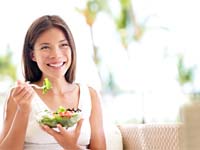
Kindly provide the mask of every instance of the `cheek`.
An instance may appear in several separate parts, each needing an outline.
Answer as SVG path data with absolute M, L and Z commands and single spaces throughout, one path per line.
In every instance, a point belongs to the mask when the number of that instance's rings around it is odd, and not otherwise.
M 44 63 L 45 61 L 45 59 L 46 57 L 42 55 L 35 55 L 33 59 L 32 60 L 34 61 L 39 65 Z
M 68 61 L 71 66 L 72 60 L 72 53 L 70 51 L 68 54 Z
M 36 61 L 41 60 L 42 60 L 46 59 L 49 55 L 48 53 L 42 52 L 36 52 L 38 53 L 34 53 L 35 60 L 38 60 Z
M 72 56 L 72 54 L 70 50 L 66 51 L 62 54 L 67 58 L 68 63 L 69 62 L 71 62 Z

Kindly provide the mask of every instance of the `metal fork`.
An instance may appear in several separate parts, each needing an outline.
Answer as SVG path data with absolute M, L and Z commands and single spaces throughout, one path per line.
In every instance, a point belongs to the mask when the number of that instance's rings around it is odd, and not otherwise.
M 43 86 L 39 86 L 35 84 L 29 84 L 29 86 L 34 87 L 38 89 L 43 89 L 45 87 Z

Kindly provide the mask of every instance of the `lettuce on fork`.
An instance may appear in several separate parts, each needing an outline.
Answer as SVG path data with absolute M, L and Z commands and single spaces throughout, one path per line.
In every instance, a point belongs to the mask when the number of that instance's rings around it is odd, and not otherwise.
M 46 94 L 48 90 L 52 88 L 52 85 L 48 78 L 45 78 L 43 82 L 43 84 L 42 88 L 43 86 L 42 90 L 43 94 Z

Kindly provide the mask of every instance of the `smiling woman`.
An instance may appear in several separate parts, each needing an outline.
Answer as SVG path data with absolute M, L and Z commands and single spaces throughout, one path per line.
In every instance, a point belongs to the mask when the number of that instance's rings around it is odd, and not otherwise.
M 54 15 L 44 15 L 35 20 L 31 25 L 26 34 L 23 49 L 23 62 L 25 81 L 29 81 L 31 82 L 18 81 L 16 86 L 11 90 L 5 106 L 5 112 L 3 125 L 3 129 L 0 136 L 0 149 L 8 150 L 12 149 L 23 150 L 31 150 L 35 149 L 40 150 L 49 149 L 47 150 L 64 149 L 102 149 L 102 150 L 106 149 L 105 137 L 104 134 L 102 113 L 100 101 L 100 95 L 92 88 L 84 84 L 77 83 L 75 82 L 76 64 L 76 50 L 74 40 L 71 32 L 68 26 L 61 17 Z M 49 112 L 54 112 L 61 106 L 69 110 L 82 110 L 82 116 L 75 125 L 67 129 L 66 129 L 60 124 L 53 125 L 58 129 L 54 130 L 48 126 L 43 124 L 39 124 L 35 117 L 41 112 L 45 110 Z M 47 78 L 51 81 L 52 87 L 45 95 L 41 90 L 30 86 L 30 83 L 38 86 L 43 86 L 43 81 Z M 57 120 L 60 117 L 56 117 Z
M 146 121 L 176 121 L 176 113 L 180 104 L 184 102 L 177 83 L 176 76 L 177 71 L 175 68 L 176 63 L 174 57 L 178 52 L 186 54 L 189 64 L 199 65 L 199 51 L 196 49 L 200 49 L 199 40 L 200 27 L 198 1 L 184 0 L 186 1 L 176 0 L 161 1 L 159 0 L 134 0 L 134 9 L 138 23 L 144 27 L 143 37 L 140 42 L 132 41 L 127 50 L 130 56 L 128 60 L 124 50 L 121 46 L 116 33 L 113 20 L 105 13 L 100 13 L 96 19 L 93 28 L 95 43 L 99 50 L 102 64 L 100 64 L 102 76 L 106 78 L 108 70 L 113 72 L 113 77 L 118 85 L 125 93 L 114 96 L 112 101 L 109 94 L 108 98 L 104 98 L 105 104 L 111 104 L 107 106 L 109 113 L 105 114 L 114 114 L 110 118 L 122 123 L 125 119 L 128 120 L 135 119 L 139 120 L 144 110 Z M 21 57 L 20 52 L 25 31 L 30 22 L 37 17 L 44 14 L 59 14 L 67 21 L 70 26 L 77 44 L 77 68 L 76 81 L 89 84 L 98 89 L 101 89 L 101 83 L 98 77 L 97 70 L 93 63 L 91 51 L 92 51 L 90 32 L 88 27 L 85 23 L 84 17 L 73 9 L 79 5 L 85 6 L 86 1 L 78 0 L 69 1 L 65 0 L 54 1 L 44 0 L 32 0 L 28 1 L 24 0 L 16 1 L 7 0 L 0 2 L 0 16 L 2 24 L 0 30 L 0 55 L 9 43 L 14 53 L 15 58 Z M 200 76 L 195 77 L 195 87 L 199 88 L 200 82 Z M 124 109 L 121 114 L 116 114 L 114 110 L 121 109 L 122 104 Z M 119 5 L 116 1 L 116 5 L 111 6 L 111 10 L 116 10 Z M 52 66 L 57 67 L 63 65 L 58 63 L 51 63 Z M 21 63 L 19 58 L 13 62 Z M 8 83 L 4 84 L 0 87 L 7 87 Z M 132 106 L 136 109 L 126 109 Z M 104 22 L 106 22 L 106 28 L 101 28 L 105 26 Z M 21 75 L 20 67 L 18 74 Z M 133 91 L 132 95 L 128 91 Z M 173 109 L 169 113 L 169 108 Z M 112 4 L 112 0 L 108 2 Z M 197 74 L 199 74 L 199 68 Z

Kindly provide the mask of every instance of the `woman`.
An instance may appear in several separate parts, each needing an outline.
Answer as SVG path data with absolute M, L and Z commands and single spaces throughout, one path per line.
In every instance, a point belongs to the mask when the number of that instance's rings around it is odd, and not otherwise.
M 76 60 L 76 50 L 72 34 L 66 23 L 58 16 L 50 16 L 46 15 L 39 18 L 34 21 L 28 30 L 25 39 L 23 50 L 23 63 L 25 79 L 26 82 L 18 81 L 16 86 L 10 92 L 5 108 L 3 129 L 2 130 L 0 138 L 0 150 L 9 150 L 13 149 L 18 150 L 40 150 L 58 150 L 65 149 L 63 150 L 90 149 L 106 149 L 104 130 L 103 129 L 102 114 L 99 95 L 97 93 L 93 88 L 80 84 L 74 83 L 75 78 Z M 46 109 L 54 112 L 59 106 L 63 106 L 67 108 L 78 108 L 82 110 L 83 117 L 77 124 L 77 125 L 70 129 L 64 129 L 61 125 L 57 125 L 58 130 L 54 130 L 45 125 L 39 126 L 35 118 L 37 113 Z M 40 89 L 32 88 L 29 83 L 33 83 L 41 87 L 45 78 L 48 78 L 52 84 L 52 88 L 44 95 Z

